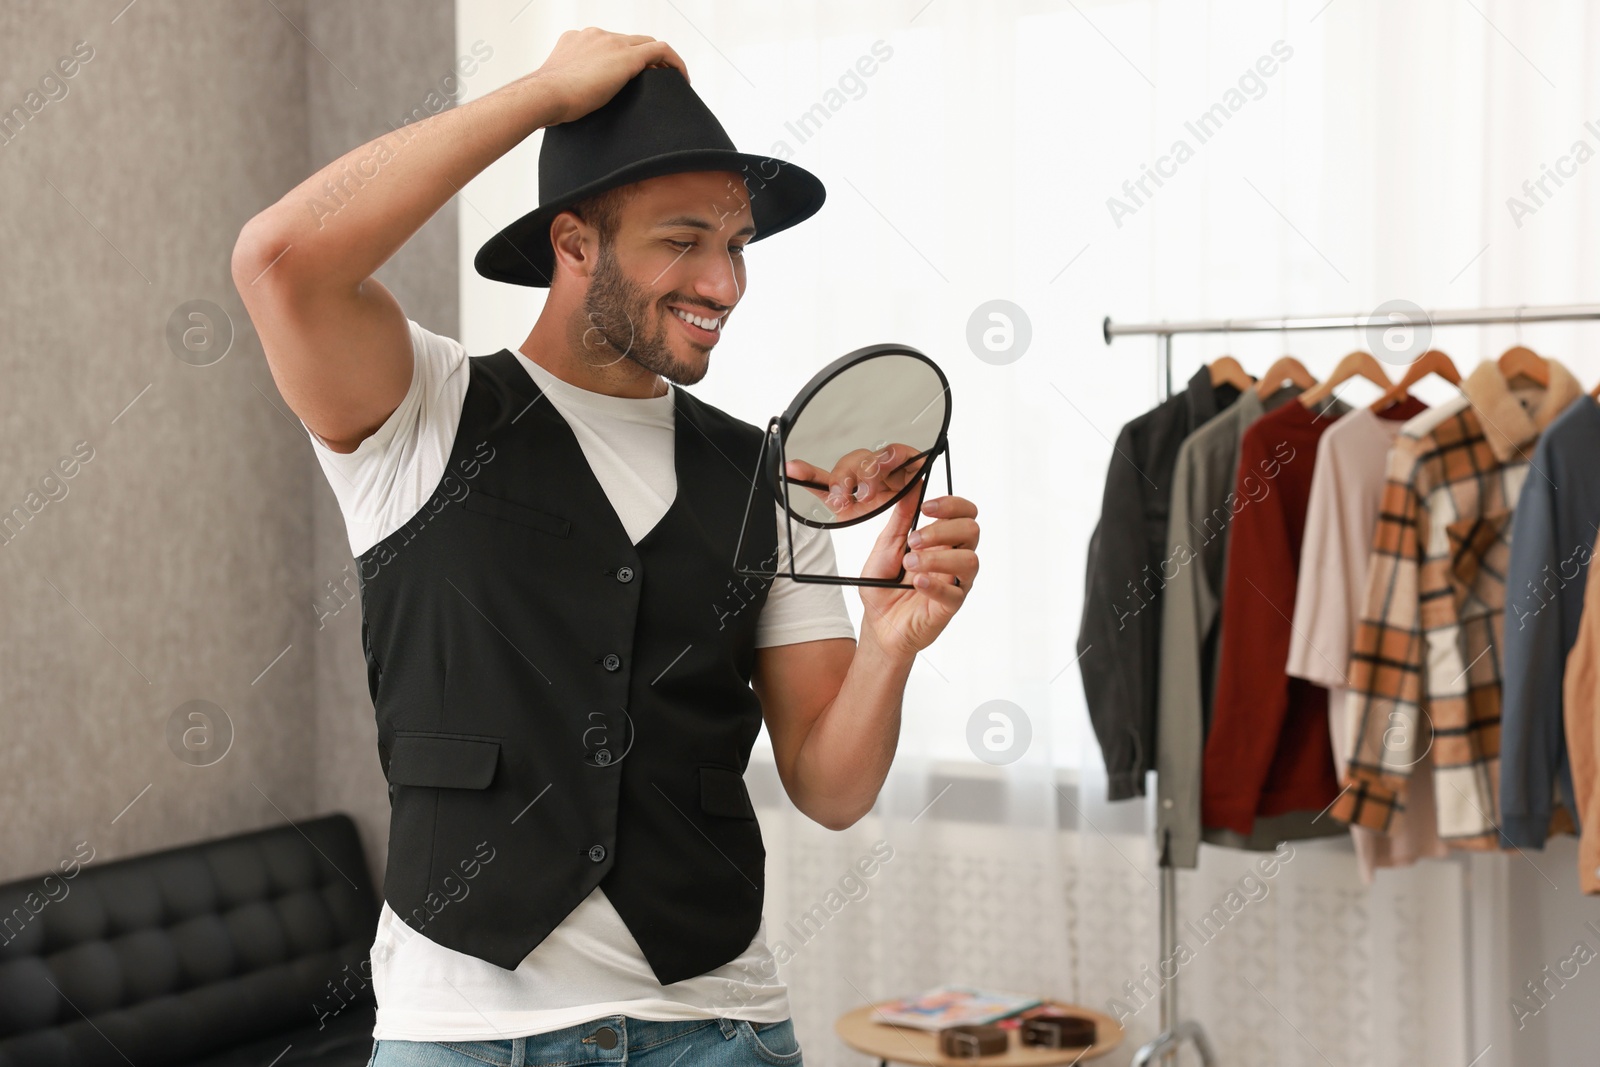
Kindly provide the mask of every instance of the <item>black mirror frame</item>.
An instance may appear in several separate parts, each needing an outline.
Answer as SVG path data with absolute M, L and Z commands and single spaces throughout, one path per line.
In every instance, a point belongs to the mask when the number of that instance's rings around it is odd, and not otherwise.
M 759 455 L 734 556 L 735 570 L 739 575 L 766 578 L 785 576 L 795 581 L 822 584 L 857 585 L 911 589 L 916 587 L 903 581 L 905 570 L 902 564 L 894 578 L 873 578 L 838 575 L 806 575 L 795 572 L 793 526 L 795 520 L 818 529 L 844 528 L 883 514 L 914 488 L 918 488 L 918 505 L 909 529 L 916 529 L 934 460 L 943 454 L 948 494 L 953 494 L 948 433 L 952 410 L 948 378 L 935 362 L 913 346 L 891 343 L 880 343 L 859 348 L 825 366 L 803 386 L 784 413 L 770 419 Z M 911 356 L 928 364 L 936 374 L 946 400 L 943 421 L 934 443 L 925 451 L 904 462 L 926 457 L 925 465 L 915 478 L 870 512 L 842 522 L 817 522 L 795 514 L 789 504 L 789 484 L 808 484 L 787 476 L 785 442 L 800 414 L 828 382 L 859 362 L 887 354 Z M 758 484 L 764 481 L 784 510 L 789 551 L 789 570 L 766 572 L 740 566 L 738 560 Z

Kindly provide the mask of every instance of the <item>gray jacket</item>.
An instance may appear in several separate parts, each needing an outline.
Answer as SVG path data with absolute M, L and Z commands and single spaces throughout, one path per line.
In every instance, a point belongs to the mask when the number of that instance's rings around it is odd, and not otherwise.
M 1199 428 L 1182 443 L 1175 462 L 1167 548 L 1162 573 L 1166 580 L 1163 602 L 1157 724 L 1157 847 L 1164 866 L 1196 868 L 1201 840 L 1232 847 L 1271 850 L 1282 840 L 1344 834 L 1347 828 L 1332 819 L 1316 819 L 1317 813 L 1292 812 L 1273 817 L 1257 817 L 1248 837 L 1226 830 L 1201 830 L 1201 775 L 1220 653 L 1220 612 L 1230 512 L 1227 498 L 1234 491 L 1241 439 L 1250 425 L 1264 413 L 1294 399 L 1302 390 L 1287 384 L 1262 401 L 1253 391 L 1246 391 L 1236 402 Z
M 1579 816 L 1565 743 L 1562 681 L 1565 659 L 1575 641 L 1585 599 L 1586 578 L 1600 516 L 1600 404 L 1582 394 L 1548 425 L 1535 448 L 1512 519 L 1510 561 L 1506 581 L 1503 648 L 1499 811 L 1502 833 L 1518 847 L 1542 849 L 1548 832 L 1556 789 L 1576 826 Z

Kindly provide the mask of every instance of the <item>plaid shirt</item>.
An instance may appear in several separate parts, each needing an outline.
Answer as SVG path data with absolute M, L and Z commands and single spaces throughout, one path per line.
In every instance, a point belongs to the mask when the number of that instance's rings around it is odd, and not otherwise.
M 1565 367 L 1551 359 L 1548 387 L 1514 395 L 1494 360 L 1481 363 L 1463 383 L 1462 394 L 1406 423 L 1389 454 L 1384 495 L 1372 545 L 1365 601 L 1354 639 L 1349 669 L 1351 710 L 1356 732 L 1344 790 L 1329 811 L 1338 820 L 1386 832 L 1396 811 L 1404 809 L 1405 788 L 1412 767 L 1426 754 L 1432 755 L 1439 838 L 1459 848 L 1494 849 L 1502 844 L 1497 826 L 1503 619 L 1513 511 L 1525 477 L 1543 477 L 1529 465 L 1536 436 L 1583 390 Z

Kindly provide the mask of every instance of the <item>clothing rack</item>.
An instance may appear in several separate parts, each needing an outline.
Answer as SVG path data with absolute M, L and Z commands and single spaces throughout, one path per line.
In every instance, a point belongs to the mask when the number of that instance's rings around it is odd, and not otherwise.
M 1370 313 L 1300 317 L 1206 320 L 1127 324 L 1115 324 L 1108 315 L 1103 322 L 1103 336 L 1108 346 L 1116 336 L 1153 335 L 1158 339 L 1157 368 L 1161 399 L 1172 396 L 1171 359 L 1171 339 L 1176 334 L 1267 332 L 1350 329 L 1376 325 L 1389 326 L 1407 324 L 1374 319 Z M 1410 324 L 1433 326 L 1462 325 L 1521 324 L 1544 322 L 1600 320 L 1600 304 L 1558 306 L 1528 306 L 1492 309 L 1422 311 L 1424 318 Z
M 1524 306 L 1509 308 L 1428 311 L 1419 308 L 1420 317 L 1383 320 L 1369 313 L 1292 317 L 1208 320 L 1120 324 L 1105 316 L 1102 331 L 1107 346 L 1116 336 L 1156 336 L 1158 389 L 1161 401 L 1173 396 L 1171 339 L 1178 334 L 1268 332 L 1357 329 L 1368 326 L 1456 326 L 1600 320 L 1600 304 L 1556 306 Z M 1183 1042 L 1192 1041 L 1205 1067 L 1215 1065 L 1217 1057 L 1200 1022 L 1180 1019 L 1178 1003 L 1178 973 L 1160 986 L 1160 1024 L 1163 1032 L 1136 1052 L 1130 1067 L 1143 1067 L 1156 1060 L 1163 1064 L 1173 1063 Z M 1163 865 L 1160 870 L 1159 897 L 1160 958 L 1171 958 L 1176 944 L 1176 869 Z M 1471 937 L 1467 938 L 1469 965 L 1464 971 L 1469 975 Z

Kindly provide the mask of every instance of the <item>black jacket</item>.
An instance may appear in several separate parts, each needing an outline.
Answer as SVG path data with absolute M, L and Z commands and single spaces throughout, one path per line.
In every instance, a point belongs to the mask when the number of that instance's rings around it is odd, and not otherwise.
M 362 634 L 392 812 L 384 897 L 400 918 L 435 943 L 513 969 L 599 884 L 664 985 L 705 973 L 738 957 L 755 937 L 762 916 L 765 849 L 742 775 L 763 719 L 751 685 L 756 622 L 771 580 L 736 576 L 734 557 L 764 431 L 675 389 L 676 498 L 655 527 L 633 544 L 566 422 L 508 350 L 470 360 L 470 378 L 447 470 L 427 507 L 358 560 L 363 610 Z M 739 562 L 771 571 L 777 553 L 777 528 L 769 519 L 746 528 Z
M 1182 440 L 1241 394 L 1232 384 L 1213 386 L 1204 365 L 1191 377 L 1186 388 L 1124 426 L 1117 437 L 1105 485 L 1100 518 L 1090 540 L 1082 616 L 1076 647 L 1090 718 L 1103 753 L 1108 775 L 1108 799 L 1117 801 L 1145 794 L 1144 774 L 1155 766 L 1162 570 L 1166 554 L 1172 473 Z

